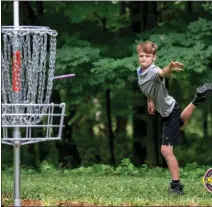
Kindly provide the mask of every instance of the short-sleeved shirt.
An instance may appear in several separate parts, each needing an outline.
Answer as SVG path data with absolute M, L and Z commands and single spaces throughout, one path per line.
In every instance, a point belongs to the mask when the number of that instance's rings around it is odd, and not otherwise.
M 144 95 L 153 100 L 156 111 L 158 111 L 162 117 L 168 117 L 171 113 L 174 107 L 176 102 L 174 98 L 168 94 L 168 91 L 165 86 L 165 80 L 159 76 L 160 68 L 153 63 L 147 68 L 143 72 L 141 67 L 137 68 L 138 82 L 139 86 Z

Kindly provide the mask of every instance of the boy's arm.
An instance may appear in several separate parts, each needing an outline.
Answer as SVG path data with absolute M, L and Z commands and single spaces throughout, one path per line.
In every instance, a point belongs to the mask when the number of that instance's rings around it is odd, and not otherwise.
M 184 70 L 180 67 L 183 67 L 183 64 L 179 62 L 177 62 L 171 61 L 168 66 L 161 70 L 160 69 L 159 76 L 163 78 L 164 77 L 170 74 L 174 71 L 180 71 Z
M 152 99 L 148 97 L 147 99 L 148 111 L 150 115 L 154 115 L 155 112 L 154 103 Z

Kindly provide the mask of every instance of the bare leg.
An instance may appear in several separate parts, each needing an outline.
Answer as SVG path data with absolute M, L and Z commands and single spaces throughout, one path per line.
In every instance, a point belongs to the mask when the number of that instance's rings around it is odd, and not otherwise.
M 179 165 L 177 160 L 174 154 L 173 153 L 173 146 L 169 145 L 168 146 L 166 145 L 162 145 L 161 148 L 161 152 L 164 157 L 166 160 L 169 170 L 171 174 L 172 180 L 180 180 L 179 169 Z
M 184 125 L 188 122 L 192 115 L 194 110 L 196 107 L 193 103 L 190 103 L 183 111 L 181 114 L 181 118 L 184 122 Z

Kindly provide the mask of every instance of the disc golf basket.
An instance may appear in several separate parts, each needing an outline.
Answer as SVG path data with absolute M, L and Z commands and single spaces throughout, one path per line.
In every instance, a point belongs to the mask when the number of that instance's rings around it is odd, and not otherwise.
M 50 97 L 52 92 L 53 80 L 58 78 L 54 76 L 56 53 L 56 40 L 57 32 L 47 27 L 27 26 L 20 26 L 17 24 L 13 26 L 2 26 L 2 46 L 1 69 L 2 86 L 1 87 L 2 99 L 1 115 L 2 127 L 2 143 L 14 146 L 14 206 L 21 206 L 20 191 L 20 146 L 49 140 L 61 140 L 63 124 L 65 113 L 65 103 L 57 104 L 50 103 Z M 73 73 L 61 78 L 74 77 Z
M 61 139 L 63 120 L 65 109 L 65 104 L 49 104 L 53 85 L 55 65 L 56 47 L 56 38 L 57 32 L 46 27 L 28 27 L 24 26 L 14 27 L 2 26 L 3 45 L 1 73 L 2 77 L 2 86 L 1 90 L 2 96 L 2 118 L 3 136 L 2 143 L 15 145 L 16 141 L 21 141 L 22 144 L 27 144 L 50 139 Z M 45 128 L 46 136 L 43 138 L 33 137 L 33 128 Z M 51 137 L 52 128 L 58 128 L 59 130 L 58 136 L 54 137 Z M 53 125 L 53 121 L 56 117 L 60 119 L 60 125 Z M 55 114 L 54 109 L 59 107 L 61 112 L 60 114 Z M 19 131 L 19 133 L 14 136 L 14 131 L 10 130 L 10 128 L 16 128 L 15 132 Z M 21 131 L 16 129 L 21 127 Z

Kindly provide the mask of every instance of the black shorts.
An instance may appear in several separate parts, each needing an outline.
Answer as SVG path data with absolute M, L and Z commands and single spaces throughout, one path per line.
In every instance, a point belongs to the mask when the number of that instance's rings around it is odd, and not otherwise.
M 176 103 L 171 114 L 167 117 L 162 117 L 163 125 L 162 143 L 162 145 L 172 145 L 170 146 L 176 145 L 180 143 L 180 128 L 184 123 L 182 119 L 181 121 L 181 109 L 178 103 L 176 101 Z

